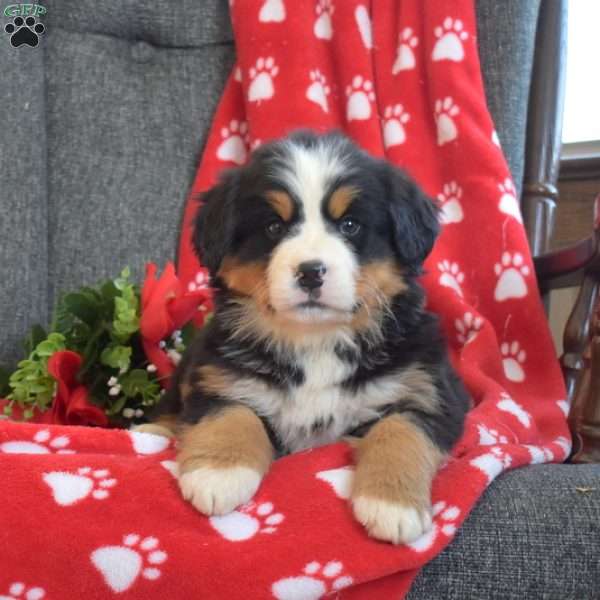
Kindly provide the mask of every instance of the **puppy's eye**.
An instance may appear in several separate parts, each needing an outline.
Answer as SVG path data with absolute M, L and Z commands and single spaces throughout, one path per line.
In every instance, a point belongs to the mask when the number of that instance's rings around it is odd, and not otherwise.
M 280 239 L 285 233 L 286 229 L 284 225 L 281 220 L 275 220 L 267 224 L 265 229 L 267 234 L 271 239 L 276 240 Z
M 344 236 L 348 237 L 352 237 L 356 235 L 360 231 L 361 225 L 355 218 L 348 216 L 341 220 L 339 224 L 339 230 Z

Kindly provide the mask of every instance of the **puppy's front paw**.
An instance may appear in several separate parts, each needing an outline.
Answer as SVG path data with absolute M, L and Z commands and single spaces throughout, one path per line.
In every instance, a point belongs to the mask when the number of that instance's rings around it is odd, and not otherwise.
M 409 543 L 415 540 L 428 531 L 432 524 L 431 509 L 427 506 L 415 506 L 364 496 L 359 496 L 352 499 L 352 506 L 354 514 L 357 520 L 364 525 L 369 535 L 377 539 L 395 544 Z
M 148 433 L 165 437 L 169 438 L 174 437 L 173 431 L 166 427 L 162 425 L 154 423 L 145 423 L 132 427 L 129 431 L 143 433 Z
M 208 516 L 228 514 L 239 506 L 248 502 L 255 494 L 261 482 L 261 476 L 256 470 L 246 467 L 237 466 L 223 469 L 204 467 L 199 468 L 182 473 L 179 478 L 179 484 L 183 497 L 194 505 L 199 511 Z

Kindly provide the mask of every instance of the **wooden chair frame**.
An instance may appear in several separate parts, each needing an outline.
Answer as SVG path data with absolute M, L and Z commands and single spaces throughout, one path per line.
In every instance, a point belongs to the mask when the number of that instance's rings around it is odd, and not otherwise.
M 565 80 L 567 34 L 567 0 L 543 0 L 540 5 L 529 105 L 522 207 L 523 217 L 534 259 L 536 274 L 544 302 L 548 306 L 549 291 L 566 287 L 579 286 L 579 293 L 564 332 L 564 352 L 560 360 L 565 380 L 570 407 L 569 422 L 575 442 L 571 462 L 600 462 L 600 312 L 597 308 L 600 279 L 600 196 L 596 201 L 592 235 L 566 248 L 549 252 L 558 197 L 557 182 L 560 159 Z

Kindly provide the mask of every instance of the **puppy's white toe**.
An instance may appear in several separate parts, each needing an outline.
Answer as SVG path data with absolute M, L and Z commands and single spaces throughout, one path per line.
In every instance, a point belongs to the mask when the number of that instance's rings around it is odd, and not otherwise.
M 354 514 L 358 521 L 364 525 L 370 536 L 380 540 L 400 544 L 412 542 L 418 538 L 431 528 L 432 522 L 431 514 L 428 508 L 409 506 L 364 496 L 360 496 L 353 499 L 352 503 Z
M 246 503 L 254 496 L 261 482 L 261 475 L 253 469 L 245 467 L 234 467 L 226 469 L 217 469 L 204 467 L 195 470 L 182 473 L 179 478 L 179 484 L 183 497 L 194 505 L 199 511 L 208 516 L 215 515 L 221 515 L 229 513 L 239 506 Z
M 134 432 L 143 433 L 148 433 L 165 437 L 170 438 L 174 436 L 173 432 L 168 428 L 158 424 L 152 423 L 148 423 L 131 427 L 130 431 Z

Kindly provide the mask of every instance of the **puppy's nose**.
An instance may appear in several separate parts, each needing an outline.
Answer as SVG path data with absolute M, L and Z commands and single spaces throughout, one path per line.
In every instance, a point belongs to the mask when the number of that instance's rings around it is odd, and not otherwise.
M 308 261 L 299 264 L 296 275 L 300 287 L 306 290 L 311 291 L 321 287 L 323 284 L 323 277 L 326 272 L 326 268 L 323 262 L 316 260 Z

